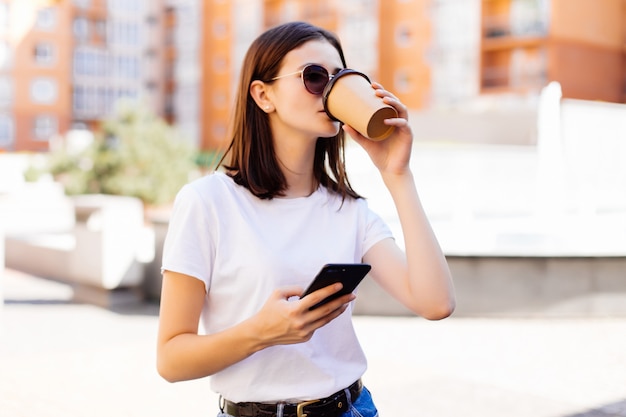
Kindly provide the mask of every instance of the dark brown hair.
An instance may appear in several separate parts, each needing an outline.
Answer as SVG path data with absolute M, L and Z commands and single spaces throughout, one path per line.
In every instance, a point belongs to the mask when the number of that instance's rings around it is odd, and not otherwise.
M 259 36 L 250 46 L 243 62 L 231 125 L 231 141 L 224 158 L 220 162 L 237 184 L 244 186 L 259 198 L 268 199 L 284 195 L 287 188 L 286 180 L 279 166 L 275 153 L 268 115 L 257 106 L 249 91 L 251 83 L 256 80 L 270 80 L 277 75 L 285 55 L 308 41 L 317 40 L 327 40 L 338 52 L 345 69 L 346 65 L 342 48 L 337 37 L 327 30 L 302 22 L 291 22 L 270 29 Z M 317 185 L 321 185 L 339 194 L 344 199 L 348 196 L 354 198 L 360 198 L 349 183 L 345 169 L 345 132 L 341 129 L 336 136 L 329 138 L 318 138 L 316 143 L 313 172 Z

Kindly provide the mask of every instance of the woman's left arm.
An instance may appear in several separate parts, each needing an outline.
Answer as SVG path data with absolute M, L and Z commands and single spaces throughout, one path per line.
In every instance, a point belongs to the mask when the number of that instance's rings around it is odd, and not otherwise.
M 395 107 L 399 114 L 398 118 L 386 120 L 387 124 L 395 126 L 394 133 L 385 140 L 377 142 L 369 140 L 348 126 L 344 128 L 366 151 L 379 171 L 396 207 L 403 234 L 405 246 L 405 254 L 392 239 L 386 239 L 376 244 L 365 254 L 364 261 L 372 265 L 371 275 L 384 289 L 415 313 L 428 319 L 435 320 L 447 317 L 454 311 L 455 303 L 454 288 L 449 268 L 422 206 L 409 165 L 413 137 L 408 121 L 408 113 L 406 108 L 399 100 L 377 83 L 373 83 L 373 86 L 386 103 Z

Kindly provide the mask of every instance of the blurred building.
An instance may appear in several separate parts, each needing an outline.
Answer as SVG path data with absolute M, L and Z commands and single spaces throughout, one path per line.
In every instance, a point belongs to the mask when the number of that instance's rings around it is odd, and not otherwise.
M 163 45 L 165 56 L 165 106 L 163 116 L 171 123 L 176 123 L 187 136 L 194 138 L 199 137 L 200 104 L 201 94 L 199 94 L 201 68 L 200 64 L 201 44 L 200 30 L 202 19 L 200 4 L 200 0 L 166 0 L 164 12 L 165 40 Z
M 0 150 L 48 150 L 48 139 L 78 125 L 96 129 L 98 122 L 109 114 L 118 97 L 139 99 L 170 122 L 176 124 L 190 141 L 202 149 L 216 149 L 226 145 L 230 110 L 242 59 L 251 41 L 266 28 L 288 21 L 305 20 L 336 32 L 342 41 L 349 66 L 361 70 L 393 91 L 413 110 L 464 105 L 486 97 L 534 95 L 551 80 L 562 83 L 564 97 L 619 102 L 626 102 L 626 0 L 196 0 L 0 0 Z
M 346 50 L 346 57 L 352 66 L 373 75 L 377 70 L 377 2 L 373 0 L 306 0 L 166 0 L 167 49 L 167 103 L 166 110 L 167 118 L 178 125 L 201 149 L 213 149 L 226 147 L 229 117 L 241 63 L 250 43 L 265 29 L 287 21 L 304 20 L 338 33 Z
M 164 105 L 164 92 L 163 25 L 161 21 L 162 0 L 0 0 L 0 150 L 48 150 L 49 139 L 74 127 L 96 128 L 98 122 L 110 113 L 116 100 L 122 97 L 139 98 L 161 115 Z
M 479 95 L 480 46 L 481 0 L 431 0 L 429 12 L 432 36 L 425 53 L 426 58 L 424 62 L 429 75 L 426 83 L 422 83 L 417 87 L 423 90 L 423 105 L 419 108 L 431 108 L 457 106 L 472 100 Z
M 71 31 L 65 28 L 71 27 L 71 14 L 68 8 L 49 7 L 36 2 L 12 1 L 0 1 L 0 148 L 9 149 L 47 149 L 47 139 L 56 132 L 65 130 L 70 126 L 72 101 L 71 90 L 67 88 L 71 78 Z
M 537 92 L 550 81 L 561 82 L 564 97 L 589 100 L 599 100 L 611 102 L 626 102 L 626 0 L 482 0 L 482 28 L 480 52 L 480 93 L 487 94 L 506 92 L 520 93 Z

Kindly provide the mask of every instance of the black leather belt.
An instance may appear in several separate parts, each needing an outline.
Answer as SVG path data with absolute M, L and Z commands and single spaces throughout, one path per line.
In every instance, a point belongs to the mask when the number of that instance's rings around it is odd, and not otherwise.
M 324 399 L 313 400 L 296 403 L 281 403 L 273 404 L 250 402 L 235 403 L 227 400 L 223 400 L 223 411 L 235 417 L 276 417 L 279 407 L 283 406 L 283 417 L 337 417 L 348 410 L 349 402 L 344 389 Z M 354 402 L 360 394 L 362 389 L 362 383 L 360 379 L 347 388 L 350 393 L 350 402 Z

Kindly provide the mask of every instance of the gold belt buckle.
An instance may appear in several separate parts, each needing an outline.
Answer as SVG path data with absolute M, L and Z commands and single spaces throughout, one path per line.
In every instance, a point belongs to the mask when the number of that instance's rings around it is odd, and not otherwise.
M 320 401 L 318 400 L 313 400 L 309 401 L 306 401 L 298 403 L 296 411 L 297 411 L 296 416 L 299 417 L 307 417 L 307 415 L 304 411 L 304 407 L 305 407 Z

